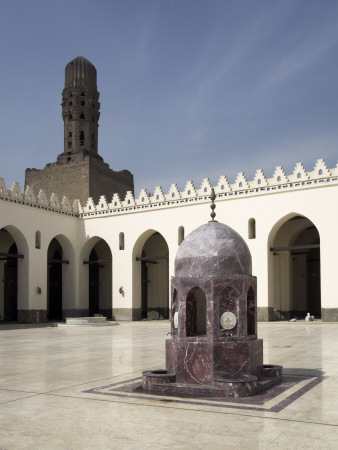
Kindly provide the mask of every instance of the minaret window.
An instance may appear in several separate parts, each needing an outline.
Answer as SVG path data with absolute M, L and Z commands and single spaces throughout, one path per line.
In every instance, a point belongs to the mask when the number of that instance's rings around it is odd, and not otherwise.
M 69 130 L 68 137 L 72 137 L 72 132 L 70 131 Z
M 80 96 L 84 97 L 84 92 L 81 92 Z
M 84 133 L 82 130 L 80 133 L 80 146 L 83 146 L 84 144 Z
M 85 101 L 83 99 L 81 102 L 81 106 L 85 106 Z
M 72 101 L 69 101 L 69 106 L 72 106 Z
M 72 114 L 69 114 L 69 120 L 72 120 L 73 119 Z
M 85 116 L 83 112 L 80 114 L 80 118 L 82 119 L 85 119 Z

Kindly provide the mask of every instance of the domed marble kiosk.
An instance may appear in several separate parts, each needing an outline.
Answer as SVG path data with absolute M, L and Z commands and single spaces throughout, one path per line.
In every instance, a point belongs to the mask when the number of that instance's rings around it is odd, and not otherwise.
M 247 397 L 260 393 L 282 381 L 282 366 L 263 365 L 263 340 L 257 338 L 257 297 L 256 278 L 252 276 L 250 252 L 246 244 L 239 234 L 229 227 L 216 221 L 212 221 L 196 229 L 185 238 L 178 251 L 175 262 L 175 276 L 172 280 L 171 317 L 171 339 L 166 340 L 166 370 L 143 371 L 143 390 L 166 394 L 197 396 L 236 397 Z

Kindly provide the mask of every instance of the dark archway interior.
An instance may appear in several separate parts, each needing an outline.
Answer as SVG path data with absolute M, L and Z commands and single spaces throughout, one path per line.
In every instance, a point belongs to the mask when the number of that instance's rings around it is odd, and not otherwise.
M 88 298 L 89 296 L 88 310 L 89 316 L 93 316 L 96 314 L 100 314 L 110 319 L 113 317 L 112 304 L 112 256 L 111 251 L 106 241 L 101 238 L 92 248 L 89 255 L 89 260 L 84 262 L 89 265 L 88 280 Z
M 63 317 L 62 316 L 62 248 L 60 244 L 57 239 L 53 239 L 50 244 L 48 251 L 48 320 L 61 321 Z
M 17 299 L 18 277 L 18 259 L 14 258 L 8 257 L 4 265 L 4 321 L 17 321 Z M 16 254 L 18 253 L 16 244 L 14 242 L 8 250 L 8 254 Z
M 146 260 L 141 260 L 141 316 L 142 320 L 147 318 L 148 308 L 148 269 Z M 146 258 L 146 254 L 144 250 L 143 249 L 142 254 L 141 253 L 142 258 Z
M 320 248 L 311 248 L 304 251 L 294 251 L 292 255 L 293 259 L 294 272 L 293 293 L 293 301 L 296 302 L 297 297 L 303 293 L 299 293 L 300 288 L 306 297 L 305 310 L 297 311 L 298 315 L 302 314 L 303 315 L 308 312 L 318 318 L 321 316 L 321 301 L 320 252 Z M 299 234 L 294 243 L 297 246 L 312 244 L 316 245 L 320 243 L 318 231 L 315 226 L 310 226 Z M 299 280 L 295 279 L 298 275 L 304 278 L 304 282 L 299 288 Z M 301 266 L 302 271 L 299 275 L 299 268 L 297 271 L 297 266 Z
M 274 320 L 288 320 L 292 318 L 304 319 L 308 312 L 317 318 L 321 318 L 321 288 L 320 265 L 320 237 L 317 229 L 311 221 L 305 217 L 301 216 L 296 216 L 283 224 L 278 231 L 274 240 L 272 251 L 273 251 L 273 270 L 274 292 Z
M 247 296 L 247 333 L 248 335 L 252 335 L 256 334 L 256 325 L 255 327 L 256 321 L 256 315 L 255 300 L 255 296 L 254 292 L 252 288 L 249 288 L 249 290 Z
M 206 296 L 203 290 L 199 287 L 195 287 L 189 291 L 186 300 L 186 336 L 201 336 L 206 335 Z
M 143 247 L 141 255 L 141 318 L 148 318 L 150 313 L 152 318 L 157 318 L 169 319 L 169 268 L 168 264 L 169 252 L 168 245 L 163 237 L 160 233 L 156 232 L 148 238 Z
M 92 249 L 89 259 L 90 262 L 89 267 L 89 315 L 92 316 L 100 313 L 99 302 L 99 268 L 98 257 L 95 249 Z

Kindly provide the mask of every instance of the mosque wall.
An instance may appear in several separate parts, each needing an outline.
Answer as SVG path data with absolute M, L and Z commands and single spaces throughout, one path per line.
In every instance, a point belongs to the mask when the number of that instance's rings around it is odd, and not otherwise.
M 18 254 L 25 258 L 18 258 L 18 291 L 17 298 L 18 320 L 24 322 L 44 322 L 48 315 L 48 248 L 54 237 L 62 247 L 62 315 L 87 315 L 90 309 L 89 286 L 94 266 L 99 269 L 97 299 L 99 311 L 110 312 L 116 320 L 139 320 L 143 315 L 142 251 L 150 258 L 148 273 L 150 284 L 148 291 L 148 308 L 167 314 L 169 306 L 169 284 L 174 272 L 174 259 L 184 232 L 185 236 L 210 219 L 210 182 L 205 178 L 199 190 L 190 181 L 181 193 L 174 184 L 166 195 L 159 186 L 151 196 L 144 189 L 136 200 L 130 191 L 123 201 L 115 194 L 110 203 L 102 196 L 96 205 L 90 198 L 85 206 L 75 201 L 72 205 L 65 197 L 60 200 L 53 194 L 49 197 L 43 192 L 36 193 L 28 187 L 22 193 L 17 183 L 7 190 L 4 180 L 0 179 L 0 230 L 4 229 L 11 235 L 0 238 L 0 252 L 6 253 L 12 240 L 16 242 Z M 285 312 L 295 314 L 312 305 L 305 298 L 312 293 L 311 270 L 319 265 L 319 237 L 320 241 L 320 303 L 322 319 L 328 321 L 338 321 L 338 301 L 335 294 L 336 289 L 338 242 L 335 229 L 338 222 L 338 212 L 335 206 L 338 190 L 336 168 L 330 171 L 320 159 L 312 173 L 305 173 L 299 164 L 288 178 L 281 168 L 277 168 L 272 179 L 267 179 L 257 170 L 255 180 L 248 182 L 242 173 L 233 185 L 226 184 L 226 177 L 221 177 L 216 189 L 216 220 L 225 223 L 239 233 L 246 242 L 252 255 L 253 273 L 258 279 L 258 318 L 264 320 L 288 319 Z M 306 270 L 306 263 L 310 251 L 317 252 Z M 0 295 L 0 316 L 4 308 L 4 291 Z M 5 260 L 0 262 L 0 274 L 4 273 Z M 97 260 L 90 260 L 93 248 L 96 253 Z M 313 233 L 317 233 L 318 239 L 310 238 Z M 151 244 L 150 236 L 157 236 Z M 37 249 L 37 237 L 40 242 Z
M 337 300 L 333 294 L 337 268 L 335 257 L 338 248 L 338 243 L 332 225 L 337 222 L 338 217 L 336 209 L 325 205 L 333 205 L 338 192 L 338 186 L 331 186 L 280 193 L 266 194 L 226 201 L 216 201 L 216 219 L 235 229 L 245 240 L 251 252 L 253 263 L 253 273 L 258 279 L 258 308 L 260 321 L 273 318 L 273 295 L 272 288 L 274 284 L 273 267 L 273 253 L 270 248 L 279 246 L 278 241 L 274 242 L 274 236 L 283 223 L 294 217 L 305 216 L 317 229 L 320 237 L 321 283 L 321 303 L 326 321 L 336 317 Z M 125 307 L 138 308 L 140 303 L 139 294 L 139 278 L 136 258 L 141 256 L 142 247 L 139 243 L 140 236 L 156 231 L 163 236 L 169 247 L 169 278 L 174 275 L 174 260 L 178 247 L 178 235 L 180 227 L 184 227 L 185 235 L 210 219 L 210 200 L 203 203 L 186 205 L 147 211 L 131 211 L 114 216 L 114 227 L 110 226 L 110 219 L 93 216 L 86 216 L 85 227 L 88 235 L 98 231 L 112 241 L 111 245 L 113 254 L 114 265 L 130 268 L 122 273 L 117 267 L 113 269 L 114 285 L 113 291 L 114 306 L 122 311 Z M 251 218 L 255 219 L 256 239 L 248 239 L 248 224 Z M 126 248 L 122 251 L 118 251 L 119 233 L 123 230 Z M 280 282 L 282 289 L 289 289 L 290 278 L 285 276 Z M 297 227 L 287 239 L 287 243 L 283 242 L 281 246 L 292 245 L 292 236 L 297 233 Z M 119 285 L 127 286 L 124 297 L 118 294 Z M 291 257 L 288 251 L 281 254 L 282 258 Z M 299 298 L 294 300 L 296 304 L 303 301 Z
M 18 269 L 17 284 L 17 300 L 18 320 L 24 322 L 42 322 L 46 320 L 47 300 L 47 253 L 48 247 L 53 238 L 57 238 L 63 247 L 63 258 L 69 260 L 64 279 L 65 292 L 64 299 L 65 305 L 72 301 L 78 282 L 78 262 L 75 256 L 76 241 L 81 231 L 81 224 L 75 217 L 62 215 L 58 213 L 30 207 L 17 203 L 0 201 L 0 230 L 4 230 L 5 238 L 1 237 L 0 251 L 8 252 L 8 247 L 5 240 L 11 239 L 17 246 L 17 254 L 24 256 L 17 258 Z M 4 279 L 2 278 L 1 295 L 3 312 Z M 36 240 L 37 232 L 40 232 L 40 243 L 38 249 Z M 2 260 L 0 264 L 0 269 L 3 273 L 6 261 Z

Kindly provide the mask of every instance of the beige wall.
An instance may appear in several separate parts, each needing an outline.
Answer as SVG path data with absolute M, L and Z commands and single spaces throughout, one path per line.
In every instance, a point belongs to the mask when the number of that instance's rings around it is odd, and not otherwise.
M 88 309 L 88 268 L 83 263 L 96 243 L 103 239 L 111 252 L 112 264 L 103 277 L 104 287 L 101 299 L 104 305 L 112 304 L 114 310 L 128 311 L 126 318 L 131 318 L 131 311 L 141 306 L 140 278 L 140 263 L 135 261 L 149 237 L 155 232 L 160 233 L 169 247 L 168 277 L 160 275 L 161 280 L 150 295 L 150 305 L 154 305 L 163 293 L 168 298 L 170 276 L 174 276 L 174 261 L 178 246 L 178 228 L 184 226 L 185 236 L 197 227 L 208 221 L 210 217 L 210 202 L 207 196 L 196 202 L 172 204 L 151 209 L 121 209 L 119 213 L 113 212 L 103 215 L 96 213 L 79 218 L 12 202 L 0 200 L 0 229 L 6 227 L 18 246 L 18 252 L 25 256 L 19 262 L 18 309 L 46 309 L 47 299 L 47 248 L 55 236 L 62 246 L 64 256 L 71 264 L 63 266 L 63 293 L 64 309 Z M 277 263 L 269 250 L 270 246 L 277 245 L 279 228 L 293 215 L 304 215 L 318 228 L 321 241 L 321 302 L 323 308 L 338 310 L 338 300 L 334 294 L 337 269 L 338 240 L 336 230 L 338 211 L 335 206 L 338 193 L 338 184 L 319 184 L 312 188 L 287 189 L 283 191 L 260 192 L 256 194 L 218 198 L 216 205 L 216 220 L 225 223 L 236 230 L 248 244 L 253 259 L 253 273 L 258 279 L 258 307 L 266 308 L 274 306 L 278 289 L 274 265 L 288 265 L 287 256 L 282 255 Z M 253 217 L 256 222 L 256 239 L 248 239 L 248 220 Z M 41 233 L 41 249 L 35 249 L 35 236 L 38 229 Z M 119 235 L 123 231 L 125 243 L 124 250 L 119 249 Z M 281 289 L 290 290 L 287 280 L 283 280 Z M 41 287 L 41 294 L 37 293 L 37 286 Z M 0 316 L 1 312 L 1 291 L 0 287 Z M 297 270 L 302 271 L 300 262 Z M 156 253 L 163 250 L 155 248 Z M 7 244 L 3 240 L 0 246 Z M 123 286 L 123 293 L 118 291 Z

